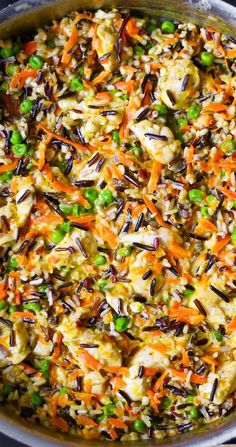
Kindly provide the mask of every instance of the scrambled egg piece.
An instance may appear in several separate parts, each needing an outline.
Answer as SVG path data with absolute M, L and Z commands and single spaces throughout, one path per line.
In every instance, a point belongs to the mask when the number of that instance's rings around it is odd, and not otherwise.
M 143 147 L 148 153 L 151 157 L 163 164 L 168 164 L 174 157 L 176 153 L 180 148 L 180 142 L 174 139 L 174 136 L 171 130 L 160 121 L 156 120 L 155 123 L 151 122 L 151 121 L 147 119 L 134 124 L 131 127 L 131 129 L 135 135 L 140 141 Z M 148 134 L 152 134 L 156 136 L 156 138 L 151 136 L 152 135 L 148 136 Z M 161 139 L 156 139 L 159 137 Z
M 5 325 L 1 325 L 0 340 L 0 367 L 12 364 L 18 364 L 22 362 L 26 358 L 30 351 L 29 347 L 27 346 L 29 338 L 29 334 L 23 322 L 19 321 L 15 321 L 13 325 L 13 331 L 15 339 L 14 346 L 10 347 L 10 328 Z
M 118 349 L 115 343 L 110 338 L 106 338 L 102 333 L 94 333 L 92 329 L 85 329 L 77 326 L 76 321 L 73 321 L 71 317 L 64 317 L 62 322 L 58 328 L 63 336 L 63 341 L 67 346 L 69 350 L 73 356 L 76 362 L 82 367 L 84 367 L 83 362 L 81 362 L 81 350 L 84 349 L 98 361 L 104 366 L 121 366 L 122 360 L 121 354 Z M 93 344 L 97 346 L 93 348 L 82 348 L 84 347 L 79 345 L 82 344 Z
M 200 81 L 199 73 L 198 69 L 191 60 L 178 60 L 168 61 L 168 66 L 161 68 L 160 72 L 159 87 L 162 101 L 170 108 L 176 110 L 186 107 L 193 98 L 197 96 L 197 89 L 199 85 Z M 173 96 L 174 101 L 172 102 L 168 93 L 169 90 Z M 183 83 L 187 80 L 186 86 L 184 89 Z M 185 76 L 188 75 L 188 78 Z
M 218 378 L 218 382 L 213 402 L 218 405 L 224 402 L 224 401 L 230 394 L 236 390 L 236 361 L 231 361 L 225 363 L 217 372 L 217 374 L 211 373 L 208 376 L 208 381 L 204 384 L 199 387 L 200 396 L 204 402 L 209 400 L 211 392 L 215 378 Z

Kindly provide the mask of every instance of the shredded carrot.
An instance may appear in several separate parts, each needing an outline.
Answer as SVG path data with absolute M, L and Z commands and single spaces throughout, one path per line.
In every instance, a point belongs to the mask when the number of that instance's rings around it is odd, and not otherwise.
M 34 78 L 37 76 L 38 72 L 38 70 L 28 69 L 25 70 L 13 76 L 9 84 L 10 89 L 11 88 L 15 88 L 19 87 L 20 89 L 23 88 L 23 87 L 25 83 L 28 78 Z
M 163 384 L 164 380 L 168 373 L 168 370 L 164 370 L 164 371 L 161 375 L 155 382 L 153 388 L 154 393 L 155 393 L 160 389 Z
M 187 324 L 190 324 L 195 325 L 199 324 L 204 320 L 204 316 L 203 315 L 199 313 L 197 309 L 192 309 L 182 306 L 176 301 L 172 304 L 172 305 L 169 310 L 169 316 Z
M 148 185 L 147 189 L 150 194 L 154 192 L 156 188 L 156 186 L 158 182 L 163 165 L 157 161 L 155 159 L 152 166 L 151 174 Z
M 233 49 L 227 50 L 226 50 L 225 54 L 226 58 L 233 59 L 236 57 L 236 48 Z
M 129 80 L 131 81 L 117 81 L 115 84 L 116 89 L 121 90 L 128 93 L 130 96 L 134 91 L 134 80 Z
M 14 311 L 12 315 L 17 318 L 18 317 L 22 318 L 22 319 L 24 318 L 35 319 L 35 314 L 31 312 L 27 311 Z
M 218 112 L 222 112 L 227 111 L 228 107 L 227 105 L 219 103 L 212 103 L 208 105 L 204 108 L 204 111 L 209 112 L 214 112 L 212 113 Z
M 11 163 L 5 164 L 0 165 L 0 173 L 5 173 L 3 172 L 11 171 L 15 169 L 18 163 L 17 160 L 12 161 Z
M 168 250 L 175 259 L 189 258 L 190 256 L 190 251 L 182 247 L 173 240 L 169 242 Z
M 115 235 L 111 229 L 107 226 L 97 221 L 96 220 L 95 228 L 97 232 L 102 239 L 103 241 L 107 241 L 111 248 L 115 249 L 117 247 L 118 243 L 118 242 Z
M 52 420 L 52 424 L 56 427 L 63 432 L 68 432 L 69 430 L 69 426 L 67 422 L 62 418 L 57 416 L 58 417 L 53 418 Z
M 226 187 L 220 187 L 219 190 L 228 198 L 232 200 L 236 200 L 236 192 L 231 190 Z
M 111 417 L 107 419 L 108 422 L 115 427 L 118 428 L 124 429 L 128 427 L 127 426 L 124 422 L 119 419 L 113 418 Z
M 233 316 L 230 323 L 227 325 L 227 332 L 230 332 L 236 330 L 236 316 Z
M 7 296 L 7 292 L 3 283 L 1 283 L 0 286 L 0 301 L 4 300 Z
M 218 239 L 216 243 L 212 248 L 212 254 L 217 254 L 228 244 L 230 240 L 230 236 L 228 235 L 225 236 L 225 237 Z
M 167 347 L 160 343 L 148 343 L 148 346 L 152 349 L 156 350 L 162 354 L 163 355 L 165 355 L 168 349 Z
M 84 362 L 85 365 L 91 369 L 96 370 L 94 371 L 99 371 L 101 368 L 101 366 L 99 362 L 85 350 L 81 350 L 80 353 L 81 361 Z
M 78 32 L 76 27 L 73 27 L 69 38 L 65 46 L 65 48 L 63 52 L 61 61 L 62 65 L 68 65 L 71 59 L 71 55 L 70 53 L 71 49 L 75 46 L 78 40 Z
M 173 376 L 181 380 L 181 381 L 185 381 L 188 373 L 177 370 L 173 368 L 168 368 L 168 370 L 171 374 Z M 202 376 L 192 373 L 190 378 L 190 382 L 200 384 L 206 383 L 207 379 L 206 377 Z
M 98 92 L 95 97 L 96 100 L 101 101 L 110 101 L 112 100 L 112 96 L 111 93 L 107 92 L 103 91 L 105 92 Z
M 182 363 L 184 367 L 189 367 L 191 364 L 190 359 L 188 355 L 188 352 L 184 349 L 183 348 L 182 355 Z
M 82 415 L 78 415 L 76 419 L 78 424 L 80 424 L 86 426 L 97 427 L 97 423 L 92 419 L 88 417 Z
M 168 228 L 169 226 L 163 219 L 153 202 L 150 200 L 148 198 L 146 194 L 143 194 L 143 199 L 146 205 L 149 210 L 153 215 L 153 216 L 157 222 L 160 226 L 166 227 Z
M 35 41 L 28 41 L 30 42 L 26 42 L 23 46 L 24 52 L 29 56 L 30 56 L 36 52 L 37 48 L 37 42 Z
M 54 138 L 72 146 L 79 150 L 83 151 L 87 149 L 93 150 L 93 149 L 90 145 L 88 148 L 88 145 L 84 146 L 81 144 L 73 141 L 67 138 L 60 136 L 62 135 L 57 135 L 57 134 L 53 132 L 44 125 L 43 124 L 39 124 L 38 126 L 38 130 L 42 130 L 50 135 Z
M 126 25 L 126 30 L 129 35 L 129 36 L 133 37 L 137 36 L 138 32 L 139 34 L 140 29 L 136 24 L 136 20 L 134 18 L 130 18 L 128 21 L 128 23 Z

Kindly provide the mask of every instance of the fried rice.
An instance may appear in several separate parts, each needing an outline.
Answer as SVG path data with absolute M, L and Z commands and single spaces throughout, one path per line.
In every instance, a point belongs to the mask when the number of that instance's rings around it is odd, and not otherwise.
M 128 440 L 161 438 L 194 429 L 233 412 L 236 400 L 236 198 L 235 181 L 236 40 L 211 27 L 166 20 L 158 21 L 114 9 L 109 11 L 75 12 L 38 30 L 35 35 L 0 42 L 0 116 L 0 375 L 0 404 L 23 419 L 89 439 Z

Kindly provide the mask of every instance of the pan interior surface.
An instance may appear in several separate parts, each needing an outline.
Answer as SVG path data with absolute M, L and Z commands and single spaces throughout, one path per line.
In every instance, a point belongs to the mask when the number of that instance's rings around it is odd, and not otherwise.
M 47 23 L 56 18 L 60 18 L 70 11 L 82 9 L 117 8 L 127 9 L 127 2 L 123 0 L 95 0 L 91 3 L 86 0 L 68 0 L 64 1 L 36 0 L 20 0 L 15 4 L 0 11 L 0 38 L 4 39 L 7 37 L 29 32 L 41 25 Z M 194 23 L 209 24 L 229 34 L 236 35 L 236 8 L 220 0 L 192 0 L 188 1 L 162 0 L 129 0 L 128 8 L 142 15 L 169 18 L 184 21 L 190 21 Z M 1 410 L 0 429 L 3 433 L 32 447 L 73 447 L 77 446 L 86 447 L 100 447 L 102 441 L 93 441 L 81 440 L 72 436 L 65 435 L 34 425 L 30 425 L 10 414 L 5 410 Z M 141 447 L 154 447 L 159 445 L 167 447 L 185 447 L 196 444 L 200 447 L 211 447 L 226 441 L 236 436 L 235 416 L 231 415 L 211 423 L 197 432 L 193 431 L 186 434 L 162 440 L 134 441 Z M 123 445 L 122 443 L 112 441 L 109 445 L 116 447 Z M 125 443 L 125 445 L 132 446 L 133 442 Z

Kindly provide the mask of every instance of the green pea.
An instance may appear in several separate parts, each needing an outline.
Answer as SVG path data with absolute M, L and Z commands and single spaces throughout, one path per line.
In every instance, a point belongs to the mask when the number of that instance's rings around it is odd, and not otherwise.
M 204 66 L 208 66 L 212 65 L 214 61 L 214 57 L 213 54 L 206 51 L 204 51 L 200 53 L 200 58 L 201 62 Z
M 51 241 L 56 244 L 60 243 L 64 238 L 65 236 L 64 232 L 63 232 L 59 229 L 55 229 L 57 230 L 54 230 L 51 236 Z
M 56 45 L 54 41 L 52 40 L 47 40 L 46 42 L 47 46 L 48 46 L 53 49 L 56 48 Z
M 59 225 L 58 229 L 62 232 L 67 233 L 71 230 L 71 227 L 69 222 L 63 222 L 63 223 Z
M 198 115 L 199 117 L 201 111 L 201 107 L 198 104 L 194 103 L 196 104 L 192 104 L 189 108 L 187 112 L 187 118 L 191 120 L 198 118 Z
M 215 200 L 216 200 L 216 197 L 213 195 L 208 195 L 206 198 L 207 202 L 209 205 Z
M 7 270 L 10 271 L 15 271 L 17 269 L 18 265 L 17 259 L 15 258 L 9 258 L 8 262 L 7 263 Z
M 105 291 L 109 289 L 109 284 L 107 280 L 100 280 L 98 283 L 99 288 L 103 291 L 105 292 Z
M 115 405 L 111 403 L 112 404 L 108 404 L 104 406 L 103 411 L 104 415 L 107 417 L 114 415 L 116 410 L 116 406 Z
M 8 171 L 6 172 L 1 175 L 0 176 L 0 181 L 4 183 L 6 183 L 10 181 L 12 179 L 13 175 L 12 171 Z
M 148 42 L 145 46 L 145 50 L 148 51 L 152 48 L 153 48 L 153 44 L 150 42 Z
M 218 332 L 214 332 L 213 334 L 217 341 L 221 342 L 223 339 L 223 335 Z
M 30 112 L 33 106 L 33 102 L 29 99 L 25 99 L 21 102 L 20 107 L 20 109 L 22 113 L 26 114 Z
M 159 111 L 158 112 L 158 115 L 163 116 L 165 116 L 167 113 L 167 107 L 163 104 L 158 104 L 154 106 L 155 110 Z
M 188 397 L 187 395 L 186 402 L 187 403 L 193 403 L 194 399 L 194 396 L 193 395 L 189 395 Z
M 13 145 L 12 150 L 15 156 L 16 155 L 17 157 L 21 157 L 23 156 L 27 153 L 28 147 L 26 144 L 22 143 L 21 144 L 17 144 Z
M 32 69 L 38 69 L 42 68 L 43 64 L 44 66 L 44 62 L 43 60 L 40 56 L 36 55 L 32 55 L 29 59 L 29 64 Z
M 63 214 L 68 215 L 72 214 L 72 212 L 73 206 L 68 204 L 63 204 L 63 203 L 59 205 L 59 207 Z
M 47 284 L 43 284 L 43 285 L 38 286 L 38 291 L 42 293 L 44 293 L 46 290 L 48 286 Z
M 201 190 L 197 189 L 192 189 L 191 191 L 190 189 L 188 196 L 189 194 L 189 199 L 193 202 L 201 202 L 203 198 L 203 194 Z
M 36 408 L 37 407 L 42 406 L 43 402 L 43 400 L 39 393 L 35 392 L 33 392 L 31 396 L 31 402 L 32 406 Z
M 48 359 L 43 359 L 45 360 L 42 360 L 37 369 L 41 372 L 44 378 L 48 378 L 49 375 L 50 363 Z
M 161 29 L 163 33 L 172 34 L 173 34 L 175 30 L 175 26 L 173 22 L 169 21 L 164 21 L 161 26 Z
M 17 55 L 19 52 L 21 48 L 20 44 L 16 42 L 13 44 L 12 51 L 13 51 L 13 55 Z
M 231 154 L 235 149 L 235 143 L 233 139 L 229 139 L 227 140 L 222 144 L 221 149 L 227 154 Z
M 21 132 L 17 130 L 13 130 L 12 135 L 10 139 L 10 141 L 13 145 L 22 143 L 22 139 Z
M 140 56 L 144 55 L 145 51 L 143 47 L 139 45 L 137 45 L 134 47 L 134 51 L 135 55 Z
M 32 148 L 28 148 L 28 155 L 32 157 L 35 155 L 35 150 Z
M 202 206 L 204 207 L 201 207 L 200 211 L 202 215 L 202 216 L 207 217 L 209 216 L 208 207 L 206 206 Z
M 84 66 L 82 65 L 78 68 L 77 72 L 80 77 L 83 77 L 84 73 Z
M 11 76 L 13 75 L 17 66 L 16 64 L 9 64 L 6 69 L 6 73 Z
M 115 322 L 115 328 L 117 332 L 123 332 L 127 330 L 129 322 L 129 318 L 122 316 L 120 317 L 118 317 Z
M 14 305 L 10 306 L 9 305 L 8 312 L 11 314 L 17 311 L 18 309 L 18 307 Z
M 94 203 L 98 197 L 98 193 L 96 189 L 91 187 L 92 188 L 87 188 L 85 191 L 84 195 L 87 200 L 90 204 L 91 205 L 93 206 Z
M 69 394 L 68 393 L 68 392 L 67 388 L 63 387 L 62 387 L 59 392 L 59 395 L 62 396 Z
M 151 22 L 148 22 L 146 28 L 148 33 L 150 34 L 157 29 L 157 25 L 155 23 Z
M 231 241 L 234 243 L 236 243 L 236 230 L 234 230 L 231 234 Z
M 8 88 L 8 81 L 4 81 L 0 86 L 0 94 L 5 94 Z
M 119 132 L 115 130 L 114 132 L 113 130 L 112 137 L 113 141 L 118 145 L 120 145 L 120 141 Z
M 125 100 L 128 100 L 129 98 L 129 97 L 128 93 L 126 93 L 122 95 L 121 98 Z
M 71 89 L 74 91 L 80 91 L 84 89 L 84 86 L 82 80 L 78 78 L 75 78 L 71 80 L 70 85 Z
M 0 311 L 6 308 L 6 306 L 7 306 L 5 301 L 3 300 L 1 301 L 0 302 Z
M 103 206 L 111 204 L 113 201 L 113 196 L 111 191 L 107 189 L 105 189 L 99 194 L 98 201 L 98 205 Z
M 136 157 L 139 157 L 140 156 L 142 152 L 142 148 L 137 146 L 132 146 L 131 149 L 133 153 L 134 153 Z
M 40 303 L 38 302 L 28 302 L 30 303 L 25 303 L 23 306 L 24 309 L 31 310 L 37 312 L 41 311 L 42 309 L 42 307 Z
M 2 388 L 2 389 L 1 393 L 4 398 L 7 398 L 12 391 L 13 389 L 12 385 L 8 384 L 4 384 Z
M 186 119 L 182 118 L 178 120 L 178 127 L 180 128 L 185 127 L 188 123 Z
M 101 255 L 97 255 L 95 258 L 95 263 L 97 266 L 101 266 L 106 264 L 106 259 L 105 257 Z
M 34 165 L 32 164 L 34 163 L 30 162 L 26 165 L 26 169 L 28 170 L 32 169 Z
M 192 419 L 196 419 L 200 417 L 200 414 L 198 409 L 194 406 L 192 408 L 191 406 L 190 412 L 190 416 Z
M 82 206 L 78 204 L 74 204 L 72 210 L 72 215 L 74 216 L 78 216 L 85 211 L 85 208 Z
M 171 405 L 171 401 L 168 397 L 164 397 L 161 402 L 161 408 L 164 409 L 170 408 L 168 407 Z
M 13 56 L 14 55 L 14 51 L 12 46 L 11 48 L 7 47 L 9 48 L 1 48 L 0 50 L 0 54 L 1 58 L 5 59 Z
M 126 247 L 122 247 L 117 250 L 116 254 L 116 258 L 119 260 L 123 258 L 124 257 L 130 256 L 132 250 L 130 246 L 124 246 Z
M 186 289 L 183 293 L 183 295 L 187 298 L 188 298 L 193 294 L 195 290 L 190 288 L 186 288 Z
M 136 421 L 135 419 L 134 425 L 134 429 L 139 433 L 145 433 L 147 431 L 147 427 L 143 420 L 141 419 L 137 419 Z

